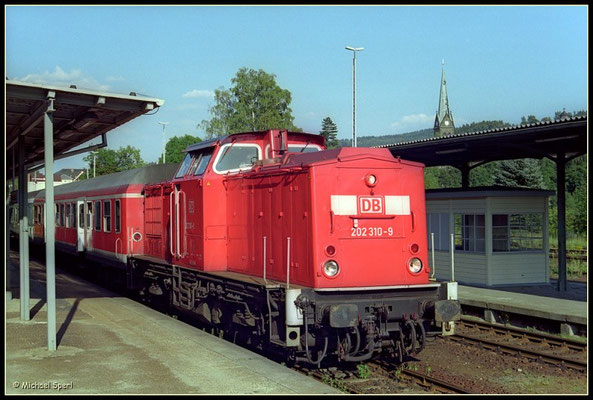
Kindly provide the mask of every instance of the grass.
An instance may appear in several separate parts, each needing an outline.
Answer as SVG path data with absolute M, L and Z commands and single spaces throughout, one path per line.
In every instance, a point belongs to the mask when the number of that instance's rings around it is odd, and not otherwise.
M 322 376 L 322 382 L 341 391 L 345 393 L 349 393 L 348 388 L 345 383 L 343 379 L 333 378 L 329 375 L 325 373 Z
M 572 383 L 565 378 L 560 376 L 548 376 L 534 375 L 525 371 L 506 369 L 503 376 L 493 379 L 493 382 L 503 385 L 515 393 L 534 394 L 541 394 L 562 393 L 569 394 L 586 393 L 587 389 L 585 384 L 581 385 Z
M 567 277 L 575 279 L 580 278 L 587 274 L 588 266 L 588 260 L 580 260 L 568 259 L 566 263 L 567 271 Z M 587 250 L 587 238 L 568 234 L 566 245 L 567 252 L 574 250 Z M 555 279 L 558 277 L 558 259 L 554 257 L 550 257 L 550 276 Z M 558 238 L 550 236 L 549 241 L 550 248 L 558 248 Z
M 587 250 L 587 237 L 573 236 L 567 235 L 566 246 L 567 244 L 567 251 L 574 250 Z M 558 237 L 549 236 L 549 242 L 550 248 L 558 248 Z
M 367 379 L 371 376 L 371 372 L 370 367 L 366 364 L 358 364 L 357 367 L 358 372 L 358 376 L 362 379 Z
M 587 274 L 588 266 L 587 261 L 581 260 L 567 260 L 566 264 L 567 276 L 569 278 L 579 278 Z M 558 277 L 558 258 L 550 258 L 550 276 L 555 279 Z

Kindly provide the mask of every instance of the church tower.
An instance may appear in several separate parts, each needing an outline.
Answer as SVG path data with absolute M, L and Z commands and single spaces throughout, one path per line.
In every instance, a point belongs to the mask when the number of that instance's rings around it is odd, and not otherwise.
M 437 136 L 453 135 L 455 130 L 453 118 L 449 106 L 446 83 L 444 68 L 444 59 L 442 62 L 442 73 L 440 91 L 439 106 L 436 114 L 434 128 L 434 135 Z

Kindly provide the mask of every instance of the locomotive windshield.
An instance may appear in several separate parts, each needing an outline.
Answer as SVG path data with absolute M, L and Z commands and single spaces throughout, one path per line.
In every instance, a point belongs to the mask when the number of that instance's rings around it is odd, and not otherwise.
M 288 147 L 288 151 L 291 152 L 301 152 L 305 153 L 312 152 L 320 151 L 321 150 L 319 146 L 315 145 L 307 144 L 308 145 L 302 144 L 289 144 Z
M 214 168 L 216 172 L 221 173 L 228 172 L 232 172 L 245 169 L 250 169 L 259 158 L 259 149 L 257 145 L 245 144 L 232 144 L 223 146 L 219 154 Z

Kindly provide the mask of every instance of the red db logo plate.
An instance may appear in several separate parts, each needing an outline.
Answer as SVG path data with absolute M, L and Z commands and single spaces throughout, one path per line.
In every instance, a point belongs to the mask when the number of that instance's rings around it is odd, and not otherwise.
M 382 197 L 364 197 L 360 196 L 359 199 L 359 214 L 383 214 L 383 201 Z

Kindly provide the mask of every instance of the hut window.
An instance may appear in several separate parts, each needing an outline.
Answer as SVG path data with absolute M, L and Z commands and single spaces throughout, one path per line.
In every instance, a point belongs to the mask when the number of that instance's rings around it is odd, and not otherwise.
M 482 214 L 455 214 L 455 250 L 472 252 L 485 253 L 485 216 Z
M 434 250 L 449 251 L 450 236 L 449 227 L 449 213 L 427 213 L 428 243 L 430 249 L 432 249 L 431 233 L 434 233 Z
M 492 215 L 493 234 L 493 252 L 499 252 L 526 251 L 532 251 L 543 250 L 543 213 L 526 213 L 524 214 L 496 214 Z

